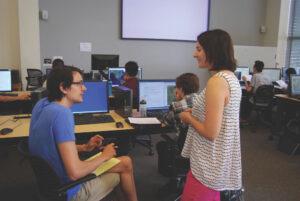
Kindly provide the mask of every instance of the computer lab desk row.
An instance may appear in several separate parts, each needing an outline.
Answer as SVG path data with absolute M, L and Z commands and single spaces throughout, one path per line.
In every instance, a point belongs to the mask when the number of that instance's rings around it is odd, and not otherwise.
M 286 125 L 290 119 L 288 118 L 292 118 L 294 117 L 298 118 L 298 122 L 300 122 L 300 99 L 293 98 L 288 96 L 285 94 L 277 94 L 275 95 L 277 106 L 277 110 L 278 114 L 277 117 L 278 117 L 276 121 L 273 122 L 272 128 L 273 132 L 272 130 L 271 140 L 273 136 L 279 134 L 280 132 L 284 132 Z M 298 113 L 298 117 L 294 115 Z M 300 131 L 300 124 L 298 124 L 299 128 Z
M 148 127 L 149 126 L 143 127 L 134 127 L 125 121 L 126 120 L 115 112 L 116 111 L 111 110 L 109 114 L 112 116 L 115 122 L 109 123 L 88 124 L 82 125 L 75 125 L 75 134 L 77 140 L 87 140 L 92 136 L 98 134 L 106 138 L 110 138 L 117 139 L 119 150 L 119 155 L 126 155 L 129 150 L 129 141 L 131 136 L 140 135 L 158 134 L 168 132 L 170 129 L 164 126 Z M 0 131 L 4 128 L 9 128 L 14 130 L 6 135 L 0 135 L 0 145 L 7 144 L 14 144 L 18 143 L 21 139 L 29 137 L 30 118 L 24 118 L 16 119 L 13 117 L 23 116 L 27 116 L 23 114 L 17 115 L 0 116 Z M 121 122 L 123 123 L 123 128 L 116 128 L 116 122 Z

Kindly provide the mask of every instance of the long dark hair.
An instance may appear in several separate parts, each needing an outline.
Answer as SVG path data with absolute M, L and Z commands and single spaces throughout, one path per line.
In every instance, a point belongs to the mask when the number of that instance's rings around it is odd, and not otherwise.
M 197 40 L 199 43 L 203 48 L 205 52 L 207 61 L 213 65 L 211 69 L 210 70 L 214 71 L 225 70 L 229 70 L 233 72 L 235 71 L 236 67 L 236 61 L 234 58 L 234 53 L 232 40 L 230 36 L 226 31 L 218 29 L 214 29 L 216 30 L 212 30 L 201 33 L 197 38 Z

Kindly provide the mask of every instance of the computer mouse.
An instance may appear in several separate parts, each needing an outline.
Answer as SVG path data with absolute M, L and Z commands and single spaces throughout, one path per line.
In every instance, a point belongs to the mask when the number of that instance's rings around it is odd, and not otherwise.
M 5 135 L 12 132 L 14 130 L 10 128 L 4 128 L 2 129 L 1 129 L 0 133 L 3 135 Z
M 116 122 L 116 127 L 119 128 L 123 128 L 124 126 L 122 122 Z

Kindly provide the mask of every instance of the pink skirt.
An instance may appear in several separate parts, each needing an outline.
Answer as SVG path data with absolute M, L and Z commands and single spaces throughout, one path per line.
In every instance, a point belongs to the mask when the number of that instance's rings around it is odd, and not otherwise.
M 191 171 L 192 170 L 189 170 L 184 188 L 183 194 L 181 200 L 182 201 L 220 201 L 220 191 L 214 190 L 211 189 L 205 186 L 195 178 Z

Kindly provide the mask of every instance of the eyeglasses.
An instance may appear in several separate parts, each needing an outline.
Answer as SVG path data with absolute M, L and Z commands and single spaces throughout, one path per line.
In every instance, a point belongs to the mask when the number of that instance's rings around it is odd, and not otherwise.
M 82 80 L 78 82 L 73 82 L 70 84 L 75 84 L 81 86 L 82 87 L 83 85 L 83 81 Z

